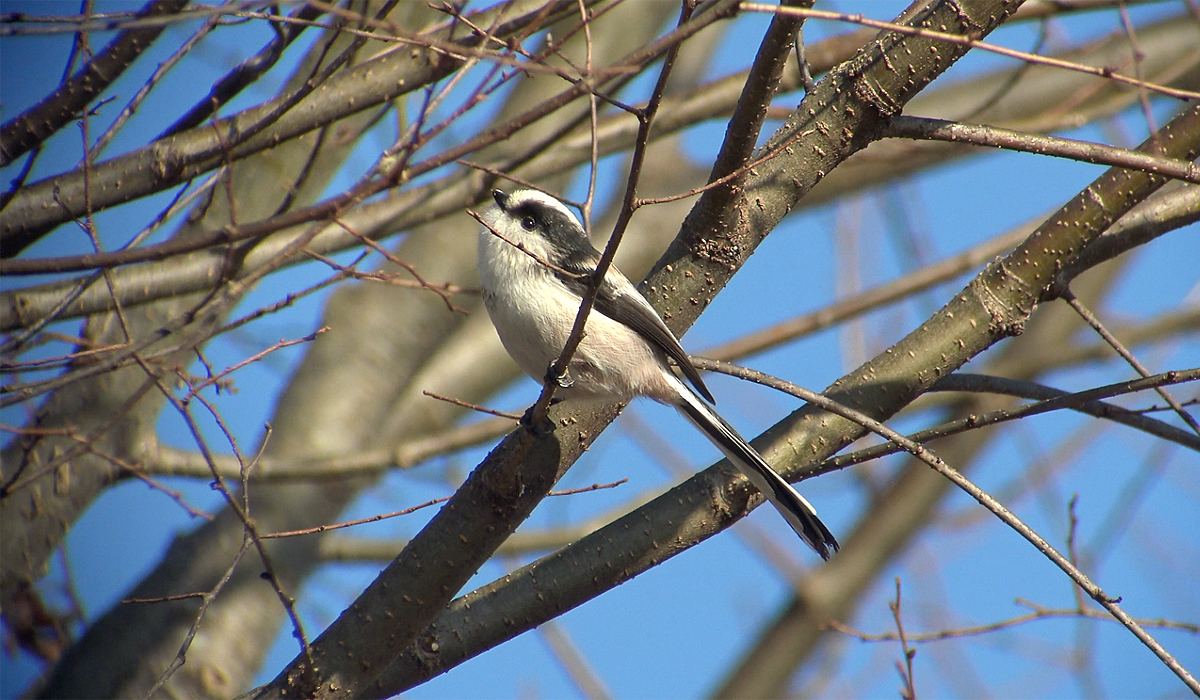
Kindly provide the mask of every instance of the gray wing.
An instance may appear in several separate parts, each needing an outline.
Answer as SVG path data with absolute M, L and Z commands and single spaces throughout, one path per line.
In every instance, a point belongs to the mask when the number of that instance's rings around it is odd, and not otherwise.
M 632 328 L 675 361 L 685 376 L 705 399 L 711 403 L 715 403 L 715 399 L 704 383 L 699 373 L 677 339 L 660 317 L 639 292 L 630 285 L 624 293 L 619 287 L 608 284 L 606 279 L 606 284 L 602 285 L 596 301 L 596 308 L 605 315 Z
M 597 295 L 595 308 L 604 315 L 631 328 L 677 363 L 684 375 L 707 401 L 715 404 L 715 399 L 704 383 L 699 373 L 677 339 L 650 304 L 616 268 L 610 267 Z M 563 269 L 580 274 L 591 274 L 600 255 L 593 249 L 588 255 L 580 252 L 558 263 Z M 559 275 L 560 279 L 578 293 L 583 294 L 585 283 L 578 279 Z

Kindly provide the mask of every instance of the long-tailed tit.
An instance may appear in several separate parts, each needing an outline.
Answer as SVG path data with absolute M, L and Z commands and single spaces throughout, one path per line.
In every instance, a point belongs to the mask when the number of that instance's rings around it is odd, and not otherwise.
M 609 266 L 586 324 L 584 335 L 560 382 L 562 398 L 626 401 L 641 395 L 675 407 L 713 442 L 775 506 L 794 530 L 825 560 L 839 545 L 807 500 L 769 466 L 762 456 L 708 405 L 714 399 L 679 342 L 652 307 L 620 271 Z M 585 277 L 594 271 L 600 257 L 573 213 L 556 198 L 525 188 L 509 194 L 493 189 L 496 206 L 485 209 L 478 247 L 478 265 L 485 303 L 503 345 L 521 368 L 540 382 L 560 355 L 575 322 L 587 284 Z M 670 368 L 672 360 L 700 395 L 694 391 Z

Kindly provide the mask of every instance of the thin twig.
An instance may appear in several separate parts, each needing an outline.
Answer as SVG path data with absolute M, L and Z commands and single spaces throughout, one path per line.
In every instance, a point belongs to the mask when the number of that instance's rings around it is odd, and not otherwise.
M 302 338 L 291 340 L 281 340 L 269 347 L 229 367 L 217 374 L 210 377 L 199 383 L 191 385 L 190 391 L 185 400 L 210 385 L 215 384 L 228 375 L 248 365 L 258 361 L 277 350 L 313 341 L 320 335 L 330 330 L 329 326 L 324 326 Z
M 1072 495 L 1068 503 L 1068 529 L 1066 542 L 1067 546 L 1067 553 L 1069 558 L 1072 563 L 1078 566 L 1079 564 L 1076 547 L 1076 539 L 1078 527 L 1078 519 L 1076 509 L 1079 496 L 1077 493 Z M 1077 609 L 1084 609 L 1084 601 L 1080 589 L 1076 586 L 1071 587 L 1073 596 L 1075 600 Z
M 418 511 L 451 500 L 450 496 L 433 499 L 411 507 L 383 514 L 379 514 L 365 518 L 297 530 L 262 534 L 260 539 L 271 539 L 300 536 L 315 534 L 376 522 L 413 513 Z M 626 478 L 606 484 L 596 484 L 586 487 L 561 491 L 550 491 L 547 496 L 563 496 L 613 488 L 627 482 Z
M 1151 375 L 1150 371 L 1114 336 L 1109 332 L 1099 320 L 1074 294 L 1068 287 L 1062 290 L 1061 296 L 1080 316 L 1087 323 L 1124 359 L 1144 378 Z M 1162 387 L 1155 387 L 1155 390 L 1193 431 L 1200 435 L 1200 423 L 1185 410 L 1172 395 Z
M 958 143 L 965 143 L 1072 159 L 1083 162 L 1142 170 L 1193 183 L 1200 184 L 1200 168 L 1197 164 L 1139 151 L 1048 135 L 1026 133 L 985 125 L 961 123 L 939 119 L 899 115 L 892 118 L 883 135 L 893 137 L 927 139 Z
M 260 539 L 273 539 L 308 535 L 321 533 L 384 520 L 409 514 L 450 500 L 450 495 L 430 500 L 412 507 L 364 518 L 296 530 L 260 534 Z
M 133 599 L 122 602 L 143 603 L 156 603 L 197 597 L 201 597 L 201 604 L 191 625 L 176 655 L 163 671 L 144 697 L 149 698 L 154 697 L 158 691 L 185 662 L 187 652 L 193 642 L 210 604 L 229 581 L 249 548 L 250 541 L 248 537 L 244 537 L 241 546 L 222 576 L 210 591 L 202 593 L 193 593 L 156 599 Z
M 900 611 L 901 605 L 901 577 L 895 577 L 896 599 L 888 603 L 891 610 L 897 631 L 897 637 L 901 644 L 904 658 L 903 663 L 897 661 L 897 668 L 903 684 L 900 694 L 903 700 L 916 700 L 916 694 L 913 673 L 913 659 L 917 650 L 910 647 L 906 636 Z
M 1083 618 L 1117 622 L 1109 613 L 1090 608 L 1046 608 L 1018 598 L 1017 603 L 1034 609 L 1029 613 L 983 625 L 949 629 L 917 634 L 905 633 L 909 642 L 926 643 L 988 634 L 1022 625 L 1033 621 L 1049 619 Z M 865 642 L 884 642 L 899 641 L 895 631 L 875 634 L 863 632 L 841 622 L 835 620 L 829 622 L 829 627 Z M 1200 624 L 1156 618 L 1136 618 L 1141 626 L 1151 628 L 1183 631 L 1193 634 L 1200 634 Z
M 510 413 L 487 408 L 483 406 L 455 398 L 443 396 L 427 390 L 421 392 L 426 396 L 474 411 L 513 420 L 519 420 L 521 416 L 517 414 Z
M 294 635 L 301 645 L 301 654 L 311 662 L 312 650 L 303 624 L 295 608 L 295 599 L 284 590 L 275 571 L 272 558 L 266 550 L 256 524 L 249 514 L 249 494 L 243 489 L 244 502 L 239 503 L 216 468 L 212 453 L 191 409 L 190 401 L 198 401 L 208 410 L 227 439 L 239 461 L 244 465 L 245 461 L 240 454 L 236 439 L 229 430 L 217 409 L 200 394 L 190 394 L 187 400 L 178 399 L 157 373 L 153 373 L 143 364 L 144 368 L 157 385 L 164 396 L 180 415 L 209 466 L 215 479 L 214 486 L 241 521 L 244 529 L 244 542 L 238 560 L 248 545 L 254 545 L 259 555 L 267 578 L 291 621 Z M 158 688 L 179 666 L 173 665 L 159 680 Z M 181 665 L 185 649 L 181 649 L 177 662 Z M 242 471 L 244 487 L 246 470 L 244 466 Z M 193 627 L 199 626 L 199 616 Z M 190 637 L 184 644 L 190 644 Z

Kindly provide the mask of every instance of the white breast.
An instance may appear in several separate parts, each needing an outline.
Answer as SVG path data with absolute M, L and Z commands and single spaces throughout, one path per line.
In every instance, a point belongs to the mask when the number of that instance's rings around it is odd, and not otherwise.
M 580 299 L 540 263 L 508 243 L 484 230 L 479 239 L 480 275 L 486 306 L 504 346 L 521 368 L 538 382 L 543 381 L 548 368 L 559 356 L 573 325 L 580 306 Z M 636 395 L 646 395 L 661 401 L 673 402 L 675 393 L 664 379 L 665 361 L 634 331 L 594 310 L 590 313 L 584 337 L 567 370 L 574 385 L 557 393 L 565 398 L 589 398 L 609 400 L 627 400 Z

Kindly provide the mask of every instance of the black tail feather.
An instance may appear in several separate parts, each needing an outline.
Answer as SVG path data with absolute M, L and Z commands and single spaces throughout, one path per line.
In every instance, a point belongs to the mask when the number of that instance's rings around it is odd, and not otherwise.
M 722 418 L 680 381 L 681 401 L 675 405 L 693 424 L 697 426 L 770 501 L 801 538 L 827 561 L 831 552 L 839 550 L 839 544 L 834 536 L 818 517 L 813 506 L 769 466 L 763 457 Z

